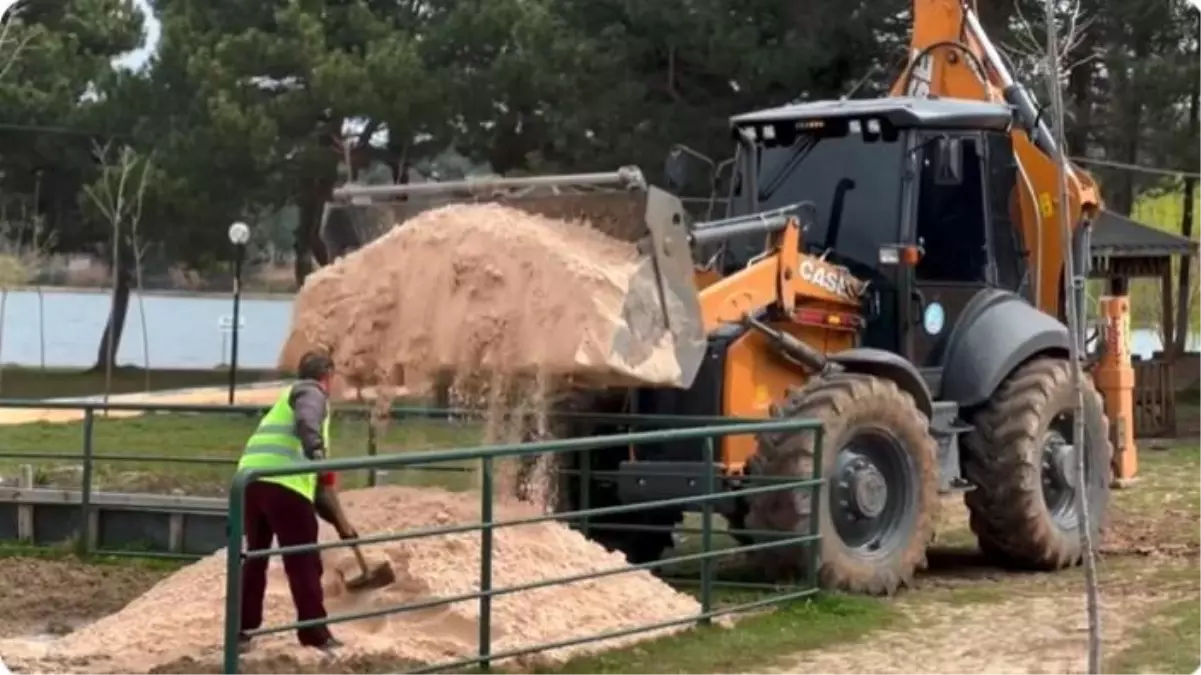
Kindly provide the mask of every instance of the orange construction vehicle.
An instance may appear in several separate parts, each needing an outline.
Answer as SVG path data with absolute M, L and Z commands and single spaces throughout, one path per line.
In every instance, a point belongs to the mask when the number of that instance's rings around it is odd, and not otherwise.
M 642 387 L 577 392 L 566 407 L 590 412 L 814 418 L 824 422 L 822 505 L 816 516 L 808 498 L 773 493 L 731 498 L 724 514 L 735 528 L 807 532 L 810 517 L 819 517 L 822 536 L 819 577 L 827 588 L 886 594 L 911 581 L 933 537 L 940 495 L 963 492 L 980 549 L 1002 563 L 1047 569 L 1067 568 L 1082 559 L 1075 491 L 1088 489 L 1092 528 L 1099 528 L 1107 507 L 1112 446 L 1102 399 L 1086 377 L 1084 438 L 1074 438 L 1068 330 L 1063 321 L 1065 250 L 1083 271 L 1089 260 L 1088 223 L 1100 204 L 1093 181 L 1071 166 L 1068 204 L 1056 204 L 1056 149 L 1030 93 L 1014 80 L 970 9 L 953 0 L 914 0 L 912 58 L 889 98 L 797 103 L 738 115 L 729 123 L 737 148 L 725 218 L 691 223 L 679 199 L 644 182 L 636 168 L 601 174 L 396 186 L 346 186 L 336 191 L 323 234 L 338 251 L 360 246 L 355 217 L 331 217 L 356 206 L 392 203 L 401 216 L 449 199 L 497 199 L 543 211 L 549 196 L 530 199 L 540 188 L 593 205 L 615 199 L 641 199 L 637 223 L 598 219 L 594 226 L 641 245 L 657 278 L 663 324 L 674 336 L 681 377 L 674 388 Z M 591 507 L 695 495 L 706 465 L 698 442 L 607 448 L 592 453 Z M 810 475 L 815 452 L 812 432 L 723 440 L 718 461 L 732 491 L 759 475 Z M 656 559 L 673 541 L 665 526 L 636 532 L 629 525 L 671 526 L 683 517 L 677 509 L 590 519 L 590 535 L 638 562 Z M 620 422 L 571 419 L 556 424 L 559 435 L 579 436 L 622 431 Z M 806 556 L 774 547 L 757 553 L 773 573 L 798 571 Z M 563 509 L 578 508 L 580 471 L 564 471 Z M 1056 225 L 1058 209 L 1067 209 L 1075 235 L 1066 248 Z M 668 175 L 686 175 L 686 152 L 669 161 Z M 1085 453 L 1086 482 L 1080 486 L 1073 473 L 1079 453 Z

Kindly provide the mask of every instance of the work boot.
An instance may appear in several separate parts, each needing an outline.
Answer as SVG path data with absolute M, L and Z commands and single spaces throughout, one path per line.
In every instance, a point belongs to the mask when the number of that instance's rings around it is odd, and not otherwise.
M 314 645 L 314 647 L 324 652 L 328 655 L 332 655 L 336 650 L 344 646 L 344 643 L 337 639 L 331 636 L 323 643 L 319 645 Z

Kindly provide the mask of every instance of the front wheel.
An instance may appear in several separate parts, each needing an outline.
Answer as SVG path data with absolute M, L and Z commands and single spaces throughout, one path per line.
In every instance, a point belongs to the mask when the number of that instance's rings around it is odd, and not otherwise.
M 1078 563 L 1082 557 L 1079 513 L 1076 502 L 1078 486 L 1078 453 L 1084 452 L 1085 472 L 1090 530 L 1095 537 L 1099 534 L 1109 499 L 1109 468 L 1112 449 L 1102 402 L 1090 378 L 1082 374 L 1084 389 L 1084 439 L 1074 438 L 1074 393 L 1071 384 L 1071 364 L 1063 359 L 1036 359 L 1018 368 L 998 389 L 986 406 L 973 417 L 974 430 L 965 438 L 964 471 L 977 488 L 965 495 L 971 526 L 984 553 L 996 561 L 1013 566 L 1047 570 L 1060 569 Z
M 822 587 L 858 593 L 889 594 L 910 583 L 916 570 L 926 565 L 926 547 L 934 531 L 938 501 L 936 442 L 929 432 L 929 420 L 916 406 L 912 398 L 887 379 L 857 374 L 837 374 L 817 380 L 790 394 L 778 411 L 776 417 L 815 419 L 824 424 L 821 476 L 825 477 L 819 519 L 821 563 L 817 574 Z M 815 457 L 814 432 L 804 431 L 760 435 L 758 453 L 751 465 L 753 474 L 810 478 Z M 770 492 L 750 497 L 749 528 L 807 534 L 812 512 L 808 488 L 790 492 Z M 757 556 L 769 577 L 791 577 L 805 570 L 803 549 L 791 546 L 765 549 Z

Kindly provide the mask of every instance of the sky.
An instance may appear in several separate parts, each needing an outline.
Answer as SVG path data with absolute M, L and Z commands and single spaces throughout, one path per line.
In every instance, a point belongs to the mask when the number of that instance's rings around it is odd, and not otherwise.
M 151 8 L 146 0 L 134 0 L 145 16 L 144 27 L 145 36 L 143 45 L 137 49 L 117 59 L 116 64 L 135 70 L 141 69 L 157 47 L 161 29 L 161 22 L 154 16 Z M 7 0 L 0 0 L 0 5 L 4 4 Z

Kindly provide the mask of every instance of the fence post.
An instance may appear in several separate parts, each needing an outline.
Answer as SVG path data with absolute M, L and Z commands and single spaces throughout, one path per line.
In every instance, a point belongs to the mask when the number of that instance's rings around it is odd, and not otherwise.
M 808 588 L 817 588 L 819 581 L 818 567 L 820 563 L 820 551 L 821 547 L 820 530 L 822 491 L 825 483 L 822 479 L 824 432 L 824 424 L 814 429 L 814 441 L 815 445 L 813 465 L 810 478 L 814 483 L 809 486 L 810 503 L 809 540 L 807 550 L 808 563 L 806 572 Z
M 579 465 L 580 469 L 578 473 L 580 501 L 579 508 L 586 514 L 580 517 L 581 532 L 585 537 L 589 537 L 590 531 L 590 518 L 586 512 L 591 508 L 591 491 L 592 453 L 590 448 L 579 452 Z
M 376 429 L 372 414 L 369 410 L 366 417 L 367 429 L 367 455 L 373 457 L 377 455 L 377 444 Z M 375 467 L 368 469 L 368 487 L 376 487 L 378 484 L 378 471 Z
M 94 455 L 94 447 L 93 436 L 95 415 L 94 408 L 89 406 L 84 408 L 81 486 L 80 519 L 80 535 L 76 543 L 77 554 L 82 557 L 89 553 L 91 537 L 91 509 Z
M 479 664 L 482 669 L 490 669 L 491 638 L 492 578 L 493 530 L 493 462 L 491 456 L 483 456 L 481 460 L 481 552 L 480 575 L 479 620 Z
M 239 646 L 241 597 L 242 587 L 241 581 L 244 504 L 244 493 L 248 481 L 244 474 L 240 473 L 235 475 L 230 489 L 227 520 L 226 581 L 223 657 L 223 672 L 231 675 L 239 672 Z
M 706 556 L 701 561 L 701 612 L 707 615 L 712 609 L 713 558 L 708 556 L 712 550 L 713 508 L 713 501 L 709 499 L 702 504 L 702 549 Z M 716 479 L 714 439 L 711 435 L 705 439 L 704 451 L 705 473 L 705 487 L 704 494 L 708 497 L 716 493 Z M 706 617 L 700 620 L 700 625 L 707 625 L 711 623 L 710 618 Z

